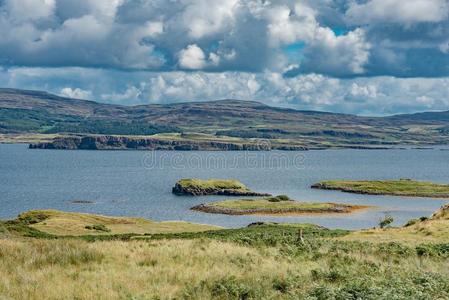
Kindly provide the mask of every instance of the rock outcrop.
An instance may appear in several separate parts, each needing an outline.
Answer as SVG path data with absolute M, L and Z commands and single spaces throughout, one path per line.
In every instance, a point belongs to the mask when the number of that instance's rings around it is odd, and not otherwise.
M 53 139 L 53 141 L 28 145 L 30 149 L 51 149 L 74 150 L 167 150 L 190 151 L 194 150 L 201 151 L 259 151 L 278 150 L 303 151 L 308 149 L 298 146 L 284 146 L 262 145 L 255 143 L 232 143 L 216 141 L 173 140 L 150 138 L 144 138 L 120 136 L 70 136 Z

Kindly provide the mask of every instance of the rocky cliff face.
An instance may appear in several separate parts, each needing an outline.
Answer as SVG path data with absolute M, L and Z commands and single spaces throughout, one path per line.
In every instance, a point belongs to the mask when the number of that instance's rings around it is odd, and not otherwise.
M 280 146 L 264 145 L 245 143 L 230 143 L 214 141 L 200 141 L 178 140 L 169 140 L 150 138 L 143 138 L 116 136 L 71 136 L 69 137 L 57 138 L 51 142 L 32 144 L 28 145 L 32 149 L 52 149 L 75 150 L 176 150 L 187 151 L 191 150 L 216 151 L 250 151 L 285 150 L 297 151 L 302 150 L 308 150 L 303 147 L 289 146 Z

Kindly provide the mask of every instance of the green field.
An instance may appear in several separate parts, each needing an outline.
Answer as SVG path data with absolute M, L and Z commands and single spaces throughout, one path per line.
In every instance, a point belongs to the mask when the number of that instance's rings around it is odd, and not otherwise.
M 370 180 L 362 181 L 335 180 L 329 181 L 323 181 L 313 185 L 313 188 L 333 190 L 339 190 L 344 192 L 365 194 L 380 195 L 408 196 L 413 197 L 426 197 L 449 198 L 449 184 L 440 184 L 428 182 L 410 180 L 408 179 L 403 179 L 399 180 L 384 180 L 374 181 Z

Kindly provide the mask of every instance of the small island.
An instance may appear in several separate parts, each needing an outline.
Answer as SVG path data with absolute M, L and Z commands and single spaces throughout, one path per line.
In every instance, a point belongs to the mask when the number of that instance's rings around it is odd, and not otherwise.
M 371 181 L 367 180 L 363 181 L 353 181 L 343 180 L 323 181 L 312 185 L 312 188 L 328 190 L 337 190 L 350 193 L 377 195 L 407 196 L 412 197 L 422 197 L 445 198 L 449 198 L 449 184 L 442 184 L 420 181 L 416 181 L 408 179 L 401 179 L 399 180 L 393 180 Z
M 180 179 L 175 185 L 172 190 L 173 193 L 177 195 L 189 195 L 193 196 L 214 195 L 239 196 L 271 196 L 271 194 L 265 193 L 261 193 L 252 191 L 242 183 L 236 180 L 211 179 L 207 180 L 197 179 Z
M 269 197 L 257 199 L 250 199 L 228 200 L 203 204 L 190 208 L 194 210 L 208 213 L 234 215 L 290 215 L 313 214 L 338 213 L 350 213 L 360 209 L 368 208 L 368 206 L 353 205 L 332 203 L 312 202 L 301 202 L 290 199 L 287 195 L 280 195 L 275 197 Z

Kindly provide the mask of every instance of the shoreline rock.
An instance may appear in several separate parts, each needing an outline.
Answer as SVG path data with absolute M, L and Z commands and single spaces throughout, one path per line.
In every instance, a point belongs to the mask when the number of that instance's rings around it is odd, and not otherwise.
M 185 151 L 269 151 L 273 150 L 294 151 L 304 151 L 309 150 L 305 147 L 292 145 L 278 145 L 251 143 L 237 143 L 217 141 L 174 140 L 140 137 L 114 136 L 103 135 L 93 136 L 75 136 L 59 137 L 50 142 L 45 142 L 29 144 L 30 149 L 74 150 L 162 150 Z

